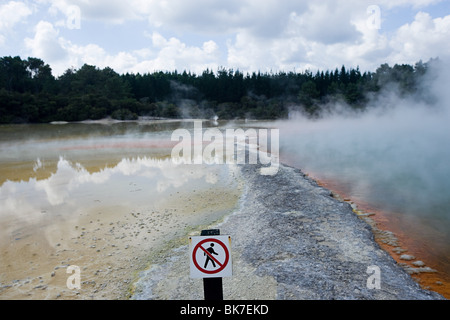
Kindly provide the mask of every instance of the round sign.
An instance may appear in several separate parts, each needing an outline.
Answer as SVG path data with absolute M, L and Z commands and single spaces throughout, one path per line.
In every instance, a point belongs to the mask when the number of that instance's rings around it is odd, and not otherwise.
M 226 245 L 222 242 L 216 239 L 212 238 L 208 238 L 201 241 L 194 247 L 192 255 L 192 260 L 196 268 L 200 271 L 207 274 L 213 274 L 217 273 L 221 271 L 226 267 L 229 260 L 229 252 Z M 218 264 L 219 268 L 218 268 L 214 270 L 208 270 L 202 267 L 198 264 L 196 256 L 197 252 L 200 248 L 207 256 L 209 258 L 213 261 Z M 225 258 L 223 262 L 220 261 L 213 256 L 208 250 L 201 246 L 207 242 L 213 242 L 219 244 L 223 249 L 225 254 Z

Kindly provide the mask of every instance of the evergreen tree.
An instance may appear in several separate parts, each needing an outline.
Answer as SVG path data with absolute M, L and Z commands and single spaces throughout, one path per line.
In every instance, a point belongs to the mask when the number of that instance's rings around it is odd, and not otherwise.
M 419 61 L 414 66 L 397 64 L 392 67 L 384 63 L 374 72 L 367 71 L 362 74 L 358 67 L 354 69 L 343 66 L 334 70 L 317 70 L 313 75 L 312 71 L 268 73 L 256 72 L 244 74 L 238 70 L 221 68 L 214 72 L 208 68 L 198 76 L 187 70 L 182 71 L 127 74 L 120 75 L 110 68 L 99 69 L 95 66 L 85 64 L 79 69 L 68 69 L 59 77 L 55 78 L 49 65 L 40 59 L 30 57 L 25 60 L 11 56 L 0 58 L 0 123 L 29 122 L 46 122 L 59 120 L 74 121 L 89 119 L 99 119 L 109 116 L 123 120 L 135 119 L 139 116 L 178 118 L 188 115 L 211 117 L 215 115 L 226 119 L 243 118 L 273 119 L 287 116 L 288 107 L 301 105 L 309 114 L 318 115 L 324 102 L 342 100 L 353 108 L 364 108 L 368 94 L 376 95 L 384 88 L 395 89 L 402 95 L 415 95 L 428 103 L 433 103 L 434 98 L 421 83 L 427 73 L 429 63 L 439 63 L 435 60 L 425 63 Z

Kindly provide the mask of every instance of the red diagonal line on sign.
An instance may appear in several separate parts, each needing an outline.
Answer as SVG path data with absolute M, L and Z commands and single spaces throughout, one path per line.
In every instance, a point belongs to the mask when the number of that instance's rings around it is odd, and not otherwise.
M 222 267 L 222 263 L 220 263 L 217 259 L 212 256 L 212 254 L 205 249 L 200 245 L 199 247 L 212 259 L 218 264 L 219 264 L 220 267 Z

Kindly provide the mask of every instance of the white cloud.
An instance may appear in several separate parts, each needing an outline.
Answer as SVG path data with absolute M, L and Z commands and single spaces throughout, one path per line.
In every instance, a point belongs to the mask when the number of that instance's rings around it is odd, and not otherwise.
M 49 22 L 45 21 L 40 21 L 35 28 L 35 35 L 33 39 L 27 38 L 25 40 L 25 44 L 28 50 L 30 50 L 32 55 L 40 58 L 45 61 L 52 62 L 58 61 L 64 59 L 66 55 L 66 52 L 62 46 L 62 40 L 59 36 L 58 30 Z
M 305 3 L 309 5 L 301 7 L 296 10 L 279 12 L 278 19 L 284 21 L 284 25 L 278 36 L 264 38 L 257 35 L 251 29 L 238 31 L 234 41 L 230 40 L 228 44 L 228 64 L 244 70 L 276 71 L 281 70 L 287 71 L 303 69 L 333 68 L 348 61 L 350 48 L 365 41 L 364 34 L 353 21 L 355 16 L 365 22 L 367 18 L 365 5 L 358 5 L 356 10 L 350 2 L 323 1 Z
M 420 31 L 415 21 L 412 26 L 407 25 L 393 32 L 371 28 L 367 25 L 370 15 L 367 10 L 372 1 L 331 1 L 325 0 L 320 2 L 314 1 L 305 1 L 300 5 L 296 2 L 285 3 L 281 6 L 272 1 L 242 1 L 238 11 L 235 7 L 236 3 L 232 2 L 227 6 L 223 5 L 215 14 L 215 18 L 208 30 L 224 30 L 230 36 L 226 46 L 226 65 L 232 68 L 238 68 L 243 71 L 271 71 L 301 69 L 332 69 L 343 64 L 353 67 L 359 66 L 365 70 L 374 70 L 383 62 L 396 63 L 398 58 L 401 64 L 411 51 L 407 63 L 413 63 L 421 59 L 426 60 L 435 52 L 445 52 L 449 38 L 445 31 L 450 30 L 446 23 L 446 18 L 432 22 L 437 26 Z M 177 1 L 159 3 L 159 7 L 154 4 L 157 15 L 157 25 L 177 28 L 188 25 L 202 34 L 203 23 L 210 22 L 209 18 L 201 19 L 210 13 L 211 5 L 197 15 L 193 14 L 203 1 L 194 1 L 190 10 L 183 10 L 187 4 L 177 5 Z M 401 7 L 417 8 L 440 2 L 436 0 L 424 0 L 406 1 L 402 0 L 384 1 L 380 1 L 382 18 L 385 10 Z M 421 37 L 429 33 L 434 34 L 425 41 Z
M 372 0 L 350 1 L 339 0 L 307 1 L 245 0 L 215 1 L 209 0 L 180 0 L 160 1 L 138 0 L 123 1 L 119 0 L 33 0 L 42 6 L 36 6 L 36 12 L 47 12 L 46 22 L 42 21 L 36 26 L 34 36 L 25 40 L 26 47 L 30 53 L 43 59 L 52 66 L 55 73 L 60 74 L 70 67 L 78 68 L 84 63 L 92 64 L 101 68 L 109 66 L 118 72 L 151 72 L 157 70 L 187 70 L 198 73 L 208 68 L 214 70 L 221 66 L 248 71 L 285 71 L 309 69 L 332 69 L 344 65 L 372 71 L 382 63 L 412 63 L 450 51 L 448 42 L 450 26 L 448 17 L 433 19 L 425 13 L 418 14 L 413 21 L 395 30 L 376 30 L 367 26 L 368 15 L 367 7 L 372 4 Z M 382 17 L 393 16 L 385 14 L 394 8 L 400 9 L 423 8 L 440 0 L 381 0 L 377 2 L 381 9 Z M 117 35 L 118 46 L 109 45 L 100 38 L 103 31 L 96 29 L 99 21 L 103 22 L 104 32 L 113 32 L 119 28 L 128 36 L 125 42 Z M 80 9 L 81 29 L 74 31 L 67 27 L 67 20 L 74 5 Z M 1 32 L 5 25 L 18 24 L 17 19 L 0 21 L 0 44 L 8 41 L 8 36 Z M 30 15 L 23 5 L 23 16 Z M 200 37 L 191 42 L 196 34 Z M 19 3 L 10 1 L 8 5 Z M 112 46 L 116 51 L 110 51 Z
M 350 67 L 360 66 L 363 70 L 374 70 L 381 64 L 387 62 L 391 64 L 400 63 L 406 63 L 413 64 L 421 59 L 425 61 L 436 56 L 443 58 L 449 56 L 450 50 L 450 16 L 433 19 L 430 15 L 423 12 L 418 13 L 413 22 L 406 24 L 391 32 L 370 28 L 367 24 L 368 14 L 365 2 L 351 9 L 351 3 L 347 2 L 333 10 L 334 6 L 324 6 L 323 1 L 319 4 L 311 6 L 309 11 L 303 14 L 291 13 L 284 33 L 279 38 L 269 41 L 260 41 L 251 34 L 242 32 L 236 36 L 236 40 L 228 45 L 228 60 L 231 65 L 238 64 L 262 70 L 261 66 L 275 70 L 279 69 L 283 70 L 304 69 L 332 69 L 343 64 Z M 425 5 L 434 1 L 417 1 L 409 4 L 416 6 Z M 400 6 L 405 4 L 404 0 L 389 4 Z
M 16 24 L 20 22 L 25 18 L 29 16 L 32 12 L 24 3 L 15 1 L 11 1 L 5 4 L 0 5 L 0 31 L 7 29 L 11 29 Z
M 92 43 L 84 45 L 77 44 L 61 36 L 59 31 L 52 23 L 45 21 L 41 21 L 36 25 L 34 37 L 25 39 L 25 45 L 31 56 L 38 57 L 51 65 L 54 75 L 59 76 L 71 67 L 80 68 L 84 63 L 94 65 L 100 68 L 110 67 L 120 73 L 132 72 L 137 73 L 151 72 L 162 70 L 187 70 L 200 73 L 207 68 L 218 69 L 220 55 L 218 46 L 213 40 L 206 41 L 200 46 L 190 46 L 178 39 L 173 37 L 167 39 L 157 32 L 150 34 L 152 49 L 144 49 L 124 51 L 113 54 L 109 53 L 99 45 Z
M 264 1 L 254 0 L 235 0 L 221 1 L 201 0 L 183 1 L 185 0 L 155 1 L 136 0 L 132 3 L 136 5 L 140 4 L 143 11 L 152 26 L 173 30 L 184 30 L 209 35 L 213 34 L 218 35 L 231 34 L 245 30 L 257 36 L 264 37 L 273 37 L 279 35 L 284 29 L 286 22 L 285 18 L 293 11 L 304 11 L 308 2 L 302 2 L 289 0 L 281 3 L 277 0 L 268 0 Z
M 154 26 L 160 27 L 163 26 L 167 28 L 187 28 L 191 31 L 199 31 L 207 33 L 212 32 L 222 32 L 226 33 L 232 31 L 239 17 L 241 9 L 245 1 L 239 1 L 235 0 L 227 1 L 216 1 L 200 0 L 186 1 L 182 0 L 162 1 L 143 1 L 134 1 L 135 5 L 141 6 L 143 10 L 147 14 L 149 22 Z
M 149 57 L 145 60 L 140 62 L 136 69 L 142 68 L 141 72 L 151 72 L 161 70 L 186 70 L 198 73 L 200 73 L 208 68 L 215 69 L 219 66 L 219 47 L 214 41 L 210 40 L 203 43 L 201 47 L 195 46 L 190 46 L 178 39 L 174 37 L 167 39 L 163 37 L 160 33 L 154 32 L 151 36 L 152 43 L 157 52 L 153 57 Z M 135 70 L 137 73 L 139 70 Z
M 348 10 L 348 8 L 337 3 L 316 2 L 310 5 L 309 10 L 299 15 L 295 13 L 290 14 L 290 29 L 292 33 L 303 36 L 308 39 L 315 42 L 321 42 L 325 44 L 344 43 L 356 41 L 360 36 L 360 34 L 352 23 L 351 14 L 355 11 Z
M 129 52 L 123 51 L 113 55 L 109 54 L 102 48 L 95 44 L 91 44 L 84 46 L 79 46 L 68 42 L 65 44 L 69 56 L 68 61 L 71 66 L 79 67 L 85 63 L 94 65 L 100 68 L 111 67 L 117 72 L 122 73 L 130 72 L 137 73 L 143 73 L 164 70 L 187 70 L 200 73 L 207 68 L 212 68 L 216 69 L 218 65 L 217 58 L 219 54 L 217 44 L 213 41 L 206 41 L 201 47 L 193 46 L 189 46 L 178 39 L 173 37 L 166 39 L 160 34 L 155 32 L 151 36 L 152 43 L 155 50 L 144 49 L 140 50 L 134 50 Z M 59 73 L 65 70 L 60 68 Z
M 78 45 L 66 40 L 62 40 L 66 55 L 64 60 L 56 61 L 52 64 L 53 73 L 58 76 L 65 72 L 69 67 L 79 68 L 84 64 L 94 65 L 99 68 L 103 68 L 110 67 L 117 72 L 121 73 L 125 73 L 134 69 L 134 68 L 138 63 L 139 54 L 134 52 L 120 52 L 116 54 L 110 54 L 103 48 L 95 44 L 90 44 L 83 46 Z
M 84 20 L 93 20 L 119 24 L 130 20 L 140 18 L 140 12 L 139 8 L 134 6 L 132 0 L 131 2 L 119 0 L 94 0 L 96 1 L 88 0 L 35 0 L 39 3 L 44 4 L 51 4 L 48 10 L 51 14 L 56 15 L 60 12 L 67 18 L 71 17 L 74 13 L 74 8 L 78 9 L 80 14 L 80 18 Z
M 407 7 L 405 6 L 411 7 L 414 9 L 418 9 L 426 7 L 430 5 L 436 4 L 447 0 L 379 0 L 375 3 L 388 9 L 389 9 L 397 7 Z
M 0 45 L 3 45 L 6 41 L 7 37 L 6 37 L 9 33 L 13 31 L 13 27 L 17 24 L 21 22 L 33 13 L 29 7 L 25 3 L 15 1 L 11 1 L 5 4 L 0 5 Z
M 416 61 L 420 59 L 427 60 L 439 56 L 442 58 L 449 57 L 450 53 L 450 15 L 440 18 L 433 19 L 429 14 L 423 12 L 419 12 L 412 23 L 401 26 L 397 31 L 395 35 L 390 42 L 393 52 L 391 55 L 392 60 L 402 61 L 409 63 Z
M 291 39 L 287 38 L 273 39 L 264 39 L 254 36 L 247 32 L 242 32 L 237 34 L 235 40 L 227 43 L 228 50 L 227 53 L 227 66 L 238 69 L 243 72 L 261 71 L 262 72 L 278 71 L 279 69 L 292 70 L 292 64 L 296 59 L 292 57 L 298 55 L 300 58 L 304 53 L 304 48 L 302 45 L 302 39 Z

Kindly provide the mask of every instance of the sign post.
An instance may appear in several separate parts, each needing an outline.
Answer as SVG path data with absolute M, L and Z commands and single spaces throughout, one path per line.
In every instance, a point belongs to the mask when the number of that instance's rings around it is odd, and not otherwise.
M 212 230 L 202 230 L 201 236 L 194 237 L 190 237 L 190 274 L 191 278 L 203 278 L 204 294 L 205 300 L 223 300 L 222 277 L 228 277 L 232 275 L 231 246 L 231 238 L 226 235 L 220 235 L 220 230 L 214 229 Z

